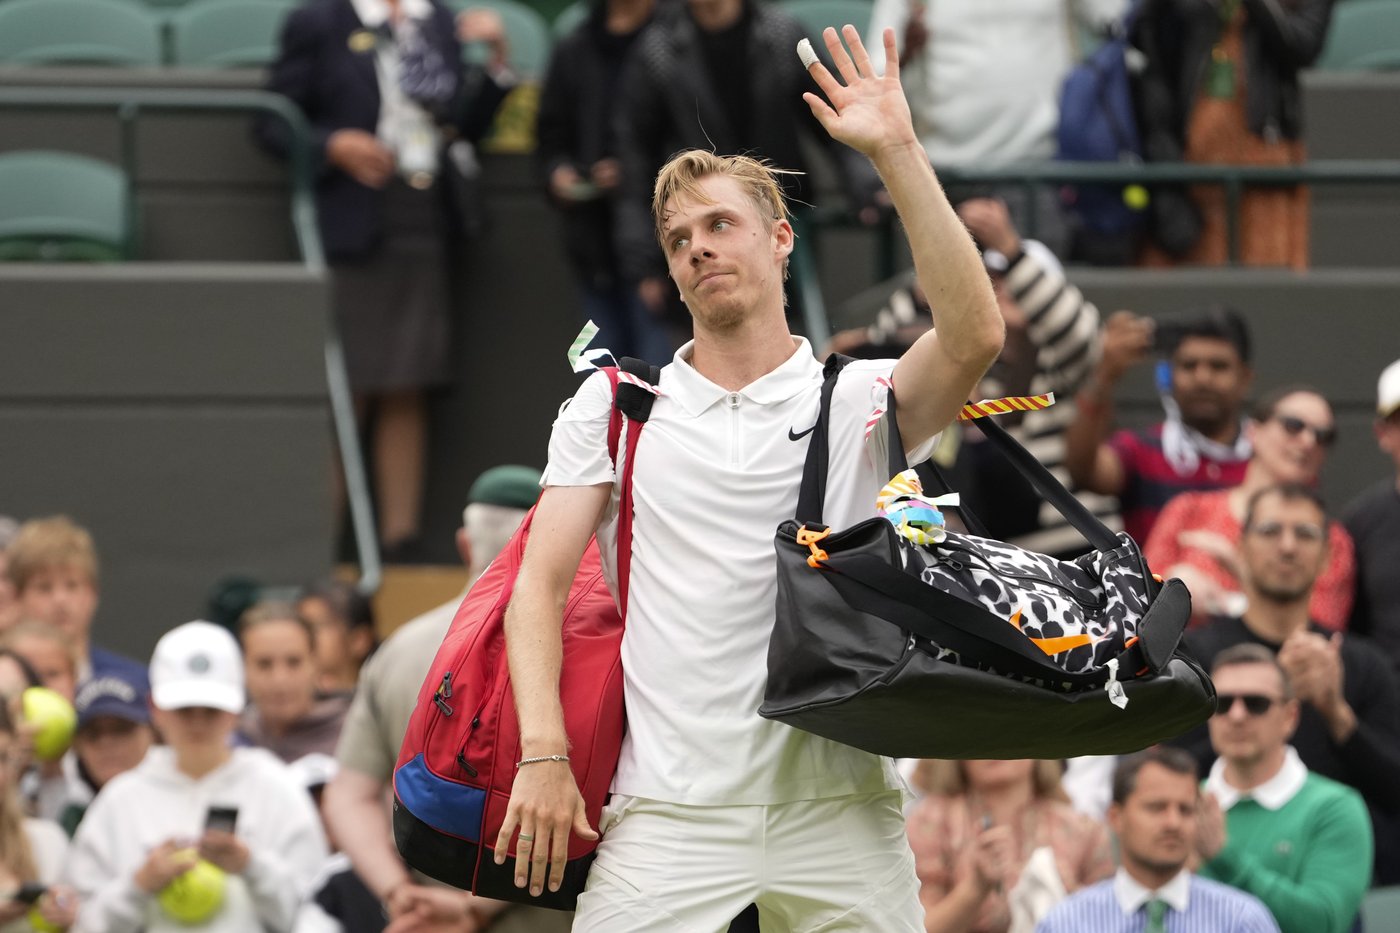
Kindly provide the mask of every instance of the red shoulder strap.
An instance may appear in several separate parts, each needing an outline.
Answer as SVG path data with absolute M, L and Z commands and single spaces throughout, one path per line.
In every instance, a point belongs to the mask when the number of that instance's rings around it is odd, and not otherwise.
M 609 424 L 608 439 L 609 454 L 616 467 L 624 421 L 627 425 L 620 493 L 617 549 L 618 587 L 619 609 L 625 623 L 627 612 L 632 542 L 633 497 L 632 480 L 636 449 L 645 421 L 625 416 L 617 403 L 617 393 L 620 382 L 618 367 L 603 367 L 610 381 L 613 398 Z

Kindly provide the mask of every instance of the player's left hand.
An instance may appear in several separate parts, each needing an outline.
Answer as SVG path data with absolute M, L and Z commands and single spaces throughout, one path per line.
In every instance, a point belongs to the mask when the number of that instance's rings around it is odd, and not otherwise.
M 818 60 L 808 69 L 823 95 L 807 92 L 802 96 L 818 120 L 832 137 L 874 159 L 885 149 L 920 145 L 913 126 L 909 107 L 900 83 L 898 57 L 894 29 L 885 29 L 883 36 L 886 54 L 886 74 L 877 76 L 855 26 L 843 26 L 844 43 L 833 27 L 823 30 L 823 39 L 840 76 L 840 81 Z

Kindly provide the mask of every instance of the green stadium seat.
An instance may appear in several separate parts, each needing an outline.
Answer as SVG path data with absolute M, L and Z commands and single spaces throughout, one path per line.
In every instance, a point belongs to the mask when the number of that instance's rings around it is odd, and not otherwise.
M 1368 890 L 1363 899 L 1360 912 L 1365 933 L 1400 933 L 1400 886 L 1385 886 Z M 1349 2 L 1361 2 L 1361 0 L 1349 0 Z M 1393 0 L 1382 0 L 1382 2 L 1393 2 Z
M 0 3 L 0 64 L 89 64 L 123 66 L 156 66 L 162 64 L 160 19 L 140 5 L 122 0 L 6 0 Z
M 219 68 L 262 67 L 276 60 L 281 27 L 292 6 L 283 0 L 198 0 L 170 16 L 172 65 Z
M 116 166 L 88 157 L 62 152 L 30 150 L 0 154 L 0 261 L 32 261 L 116 260 L 128 257 L 132 234 L 128 180 Z
M 448 5 L 455 13 L 473 7 L 485 7 L 497 11 L 501 16 L 509 44 L 509 65 L 524 79 L 543 79 L 552 45 L 552 39 L 548 22 L 533 9 L 515 0 L 448 0 Z M 464 59 L 478 63 L 484 60 L 484 50 L 468 46 L 464 51 Z
M 1349 0 L 1334 6 L 1327 40 L 1316 66 L 1319 70 L 1338 71 L 1387 71 L 1400 70 L 1400 3 L 1395 0 Z
M 570 33 L 587 19 L 590 10 L 590 6 L 587 0 L 579 0 L 562 9 L 551 24 L 551 29 L 556 40 Z
M 814 43 L 820 43 L 822 31 L 827 26 L 835 27 L 839 31 L 842 26 L 849 23 L 855 26 L 864 39 L 869 26 L 873 5 L 867 0 L 778 0 L 777 7 L 796 19 L 801 23 Z

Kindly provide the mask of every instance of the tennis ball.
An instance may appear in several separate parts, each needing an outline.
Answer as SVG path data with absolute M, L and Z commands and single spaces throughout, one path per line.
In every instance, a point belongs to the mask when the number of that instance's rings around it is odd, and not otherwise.
M 65 697 L 51 689 L 43 687 L 30 687 L 23 692 L 22 700 L 23 717 L 26 723 L 38 727 L 33 739 L 34 756 L 43 761 L 55 761 L 61 758 L 69 748 L 76 726 L 76 714 L 72 705 Z
M 1142 211 L 1148 206 L 1150 199 L 1148 191 L 1141 185 L 1133 184 L 1124 187 L 1122 197 L 1126 206 L 1135 211 Z
M 51 923 L 44 918 L 37 904 L 29 910 L 27 918 L 30 926 L 35 933 L 63 933 L 64 928 Z
M 226 875 L 224 871 L 206 860 L 200 859 L 193 867 L 177 877 L 158 893 L 158 902 L 163 910 L 175 920 L 185 924 L 197 924 L 206 921 L 221 909 L 225 895 Z

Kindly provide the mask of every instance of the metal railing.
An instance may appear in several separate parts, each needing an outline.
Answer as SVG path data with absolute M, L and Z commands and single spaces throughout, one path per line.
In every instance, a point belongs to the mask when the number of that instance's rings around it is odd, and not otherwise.
M 1240 253 L 1239 208 L 1245 187 L 1291 187 L 1301 185 L 1357 185 L 1400 184 L 1400 160 L 1316 160 L 1293 166 L 1253 166 L 1182 163 L 1153 163 L 1047 162 L 1014 164 L 993 168 L 944 168 L 937 171 L 944 185 L 1022 185 L 1027 190 L 1027 236 L 1034 236 L 1037 226 L 1036 205 L 1030 189 L 1039 184 L 1096 184 L 1148 186 L 1166 184 L 1219 185 L 1225 190 L 1228 254 L 1230 263 L 1238 263 Z
M 1239 207 L 1246 186 L 1287 187 L 1302 185 L 1400 185 L 1400 160 L 1328 160 L 1312 160 L 1295 166 L 1249 166 L 1183 163 L 1113 163 L 1052 161 L 1013 163 L 996 167 L 943 167 L 936 171 L 944 187 L 996 186 L 1026 188 L 1024 235 L 1034 238 L 1038 230 L 1037 200 L 1030 191 L 1038 185 L 1091 184 L 1152 186 L 1162 184 L 1220 185 L 1226 195 L 1228 256 L 1231 263 L 1238 264 L 1240 252 Z M 897 273 L 898 224 L 894 216 L 887 216 L 874 228 L 876 277 L 882 281 Z M 817 210 L 813 221 L 820 226 L 851 227 L 859 225 L 847 210 Z
M 212 112 L 234 111 L 273 114 L 286 122 L 290 133 L 291 220 L 301 260 L 308 270 L 323 274 L 327 266 L 317 226 L 313 189 L 313 156 L 309 126 L 299 109 L 283 96 L 262 91 L 137 88 L 0 87 L 0 108 L 27 109 L 103 110 L 116 112 L 120 125 L 121 165 L 129 181 L 129 217 L 134 218 L 137 181 L 136 123 L 143 111 L 168 112 Z M 371 497 L 360 447 L 352 397 L 334 310 L 328 307 L 324 356 L 329 398 L 361 572 L 358 589 L 368 595 L 377 590 L 382 580 L 382 568 Z

